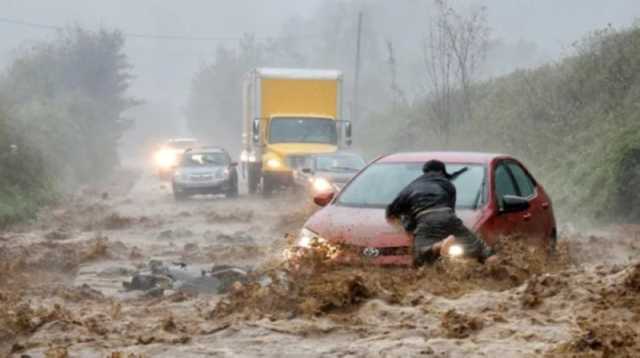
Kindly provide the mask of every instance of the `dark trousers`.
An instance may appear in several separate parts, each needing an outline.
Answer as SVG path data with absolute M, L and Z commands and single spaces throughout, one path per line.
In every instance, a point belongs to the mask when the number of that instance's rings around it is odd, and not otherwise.
M 438 211 L 419 216 L 416 220 L 416 228 L 414 232 L 415 239 L 414 244 L 414 258 L 416 265 L 421 265 L 434 262 L 440 255 L 431 251 L 431 247 L 451 235 L 455 236 L 456 242 L 462 246 L 467 257 L 474 257 L 481 261 L 491 255 L 491 251 L 483 241 L 477 238 L 475 234 L 471 232 L 455 214 L 452 209 L 448 211 Z

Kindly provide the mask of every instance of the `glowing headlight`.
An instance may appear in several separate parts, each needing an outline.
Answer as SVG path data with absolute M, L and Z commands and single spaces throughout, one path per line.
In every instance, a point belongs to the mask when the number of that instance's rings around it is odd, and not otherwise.
M 249 154 L 248 158 L 249 162 L 256 162 L 256 155 L 252 153 L 250 154 Z
M 169 149 L 163 149 L 159 151 L 158 151 L 155 156 L 155 161 L 157 165 L 161 167 L 166 168 L 170 167 L 174 165 L 176 161 L 176 153 L 173 151 Z
M 462 246 L 454 244 L 455 245 L 450 246 L 448 250 L 448 255 L 451 257 L 459 257 L 463 255 L 464 254 L 464 250 Z
M 280 168 L 282 165 L 281 161 L 277 159 L 273 158 L 271 159 L 269 159 L 266 164 L 269 168 L 274 169 Z
M 240 161 L 245 162 L 249 161 L 249 156 L 248 152 L 244 151 L 242 151 L 240 157 Z
M 315 178 L 313 181 L 313 187 L 316 192 L 324 192 L 330 190 L 332 187 L 331 183 L 326 179 L 324 178 Z
M 316 243 L 326 243 L 326 240 L 320 237 L 309 229 L 303 228 L 300 232 L 298 236 L 297 246 L 304 248 L 310 248 Z

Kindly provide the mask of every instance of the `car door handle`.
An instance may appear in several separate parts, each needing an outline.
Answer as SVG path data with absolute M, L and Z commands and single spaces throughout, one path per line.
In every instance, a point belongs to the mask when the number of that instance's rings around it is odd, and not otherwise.
M 527 213 L 523 215 L 523 219 L 524 221 L 528 221 L 531 220 L 532 216 L 532 214 L 531 213 Z
M 549 202 L 543 202 L 541 205 L 543 209 L 548 209 L 550 205 Z

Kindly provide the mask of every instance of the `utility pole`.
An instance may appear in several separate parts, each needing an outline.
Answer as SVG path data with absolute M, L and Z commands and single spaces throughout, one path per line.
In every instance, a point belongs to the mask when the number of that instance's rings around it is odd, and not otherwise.
M 359 86 L 360 68 L 361 46 L 362 24 L 363 14 L 361 10 L 358 15 L 357 36 L 356 46 L 355 69 L 354 81 L 353 94 L 353 100 L 352 121 L 354 124 L 358 122 L 359 104 Z

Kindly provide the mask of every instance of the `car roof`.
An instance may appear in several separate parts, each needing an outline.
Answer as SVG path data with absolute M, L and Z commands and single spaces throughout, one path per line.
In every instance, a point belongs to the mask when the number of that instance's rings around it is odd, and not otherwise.
M 429 160 L 436 159 L 448 163 L 468 163 L 487 164 L 498 158 L 511 158 L 507 155 L 494 153 L 476 152 L 452 151 L 430 151 L 426 152 L 413 152 L 397 153 L 384 156 L 378 159 L 377 162 L 385 163 L 404 162 L 425 162 Z
M 362 158 L 363 157 L 359 154 L 354 152 L 344 151 L 335 151 L 337 152 L 321 153 L 316 153 L 311 155 L 316 157 L 319 156 L 343 156 L 345 155 L 350 156 L 354 156 Z
M 193 138 L 170 138 L 172 139 L 168 139 L 168 143 L 172 143 L 187 142 L 197 142 L 197 139 Z
M 184 152 L 187 153 L 226 153 L 226 152 L 223 148 L 217 147 L 195 147 L 197 148 L 188 149 Z

